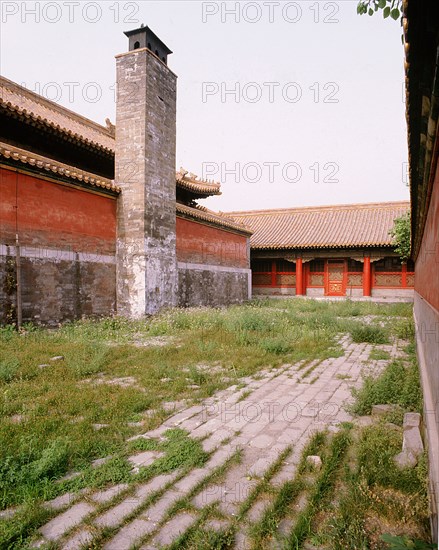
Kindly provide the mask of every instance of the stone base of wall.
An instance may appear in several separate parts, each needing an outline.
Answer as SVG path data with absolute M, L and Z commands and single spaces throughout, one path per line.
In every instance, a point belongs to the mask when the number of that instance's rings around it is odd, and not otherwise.
M 432 518 L 432 528 L 433 540 L 438 541 L 439 481 L 439 312 L 434 308 L 415 291 L 414 302 L 414 316 L 415 320 L 417 352 L 424 398 L 424 414 L 425 440 L 428 447 Z
M 295 288 L 286 288 L 264 287 L 253 287 L 253 295 L 256 296 L 295 296 L 296 293 Z
M 106 316 L 115 313 L 115 284 L 116 280 L 114 256 L 74 253 L 68 251 L 49 249 L 35 249 L 23 247 L 20 254 L 21 278 L 22 321 L 51 326 L 55 326 L 62 322 L 78 319 L 84 316 Z M 5 324 L 16 322 L 16 260 L 14 247 L 0 246 L 0 323 Z
M 346 290 L 346 297 L 351 298 L 358 298 L 363 297 L 363 289 L 361 288 L 349 288 L 349 286 Z
M 393 299 L 396 301 L 402 301 L 413 302 L 414 296 L 414 288 L 409 288 L 399 289 L 373 288 L 371 292 L 372 297 L 380 298 Z
M 306 291 L 306 296 L 313 297 L 320 297 L 324 296 L 324 288 L 307 288 Z
M 244 302 L 251 298 L 251 273 L 250 269 L 231 268 L 204 264 L 197 264 L 178 262 L 178 304 L 180 307 L 203 306 L 211 306 L 216 307 L 231 304 Z
M 350 298 L 371 301 L 375 298 L 380 301 L 399 302 L 413 302 L 413 289 L 372 289 L 372 297 L 363 297 L 363 290 L 360 288 L 348 288 L 346 291 L 346 295 L 342 297 L 326 297 L 329 299 L 343 299 Z M 295 296 L 296 294 L 295 288 L 261 287 L 253 287 L 253 295 L 268 296 Z M 306 288 L 306 296 L 313 298 L 320 298 L 324 297 L 324 288 Z

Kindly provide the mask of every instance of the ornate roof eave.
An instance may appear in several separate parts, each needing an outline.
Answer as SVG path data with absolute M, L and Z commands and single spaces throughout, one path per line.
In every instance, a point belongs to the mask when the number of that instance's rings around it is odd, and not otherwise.
M 252 234 L 252 230 L 245 226 L 237 222 L 230 217 L 222 213 L 217 213 L 207 209 L 207 208 L 197 205 L 196 207 L 191 207 L 180 203 L 176 203 L 176 212 L 178 217 L 185 217 L 206 222 L 214 226 L 240 233 L 249 236 Z
M 286 244 L 278 245 L 256 245 L 250 244 L 252 250 L 277 250 L 281 251 L 286 250 L 307 250 L 330 249 L 334 250 L 376 248 L 394 248 L 394 245 L 388 243 L 380 243 L 347 243 L 342 245 L 338 244 L 324 243 L 308 244 L 298 245 L 294 244 L 290 245 Z
M 411 256 L 415 261 L 419 253 L 432 191 L 434 174 L 431 170 L 435 159 L 439 153 L 439 136 L 437 131 L 439 116 L 439 54 L 437 50 L 437 39 L 433 30 L 426 25 L 426 29 L 421 25 L 427 21 L 429 25 L 436 25 L 437 32 L 437 18 L 430 13 L 433 2 L 428 6 L 412 0 L 403 0 L 403 20 L 405 63 L 406 111 L 408 147 L 410 191 L 412 207 L 411 229 L 412 239 Z M 434 60 L 432 56 L 427 60 L 425 53 L 425 48 L 430 46 L 435 55 Z M 436 42 L 431 44 L 432 40 Z
M 115 152 L 113 148 L 106 147 L 97 142 L 84 137 L 72 131 L 42 117 L 32 112 L 5 101 L 0 97 L 0 108 L 19 119 L 27 123 L 31 122 L 31 124 L 36 125 L 45 130 L 55 132 L 65 137 L 69 141 L 77 142 L 79 144 L 88 148 L 100 151 L 109 156 L 114 156 Z
M 190 173 L 183 168 L 181 168 L 176 174 L 176 182 L 177 186 L 190 192 L 196 195 L 206 197 L 216 195 L 221 195 L 220 183 L 207 180 L 200 179 L 194 173 Z
M 108 179 L 53 160 L 18 148 L 4 143 L 0 143 L 0 164 L 4 158 L 6 163 L 16 166 L 20 164 L 24 165 L 34 173 L 39 174 L 47 174 L 63 181 L 70 180 L 72 184 L 78 183 L 82 186 L 100 189 L 116 195 L 120 193 L 120 188 L 114 184 L 113 180 Z

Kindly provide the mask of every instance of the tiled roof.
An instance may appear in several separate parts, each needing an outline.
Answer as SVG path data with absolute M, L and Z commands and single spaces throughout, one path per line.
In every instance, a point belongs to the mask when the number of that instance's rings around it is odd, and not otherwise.
M 210 210 L 202 206 L 191 207 L 177 202 L 176 207 L 176 214 L 182 216 L 200 220 L 211 223 L 215 225 L 234 230 L 249 235 L 253 232 L 244 224 L 239 222 L 227 215 L 221 212 L 217 213 Z
M 253 232 L 250 243 L 253 249 L 297 249 L 391 246 L 393 241 L 388 232 L 393 226 L 394 219 L 403 215 L 409 210 L 409 202 L 396 202 L 346 205 L 269 210 L 263 210 L 243 212 L 232 212 L 226 213 L 237 221 L 251 228 Z
M 15 113 L 21 117 L 25 117 L 61 132 L 79 141 L 114 153 L 114 138 L 111 134 L 111 130 L 73 112 L 5 78 L 0 76 L 0 107 L 4 109 Z
M 437 0 L 425 0 L 421 2 L 414 0 L 403 0 L 403 29 L 404 33 L 406 109 L 409 165 L 409 172 L 412 214 L 411 218 L 412 240 L 411 254 L 413 259 L 417 257 L 420 249 L 431 198 L 435 175 L 435 157 L 438 153 L 439 95 L 439 73 L 437 69 L 437 54 L 439 42 L 439 5 Z
M 176 182 L 179 187 L 201 195 L 207 196 L 216 195 L 221 195 L 220 187 L 220 183 L 215 182 L 206 180 L 200 180 L 197 175 L 190 173 L 183 168 L 179 168 L 181 169 L 176 173 Z
M 39 172 L 46 171 L 51 175 L 53 174 L 93 187 L 103 188 L 116 193 L 120 193 L 120 188 L 116 186 L 112 180 L 83 171 L 76 168 L 33 153 L 31 153 L 13 146 L 6 144 L 0 142 L 0 163 L 2 158 L 11 160 L 36 168 Z
M 32 120 L 61 132 L 79 141 L 105 150 L 112 156 L 115 152 L 115 127 L 107 120 L 107 127 L 102 126 L 31 91 L 5 78 L 0 75 L 0 108 L 13 112 L 19 116 Z M 182 168 L 176 174 L 176 185 L 197 195 L 207 197 L 213 195 L 221 195 L 220 184 L 206 180 L 201 180 L 194 174 Z

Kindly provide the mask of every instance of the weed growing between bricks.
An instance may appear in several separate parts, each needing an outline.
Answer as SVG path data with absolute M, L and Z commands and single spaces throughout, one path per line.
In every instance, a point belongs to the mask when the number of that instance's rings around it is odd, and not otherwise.
M 279 524 L 284 517 L 292 514 L 292 507 L 300 495 L 308 492 L 310 487 L 309 474 L 311 471 L 311 479 L 313 477 L 310 465 L 307 462 L 307 456 L 323 454 L 324 447 L 326 442 L 327 436 L 326 432 L 317 432 L 312 437 L 303 450 L 294 479 L 286 481 L 280 488 L 275 491 L 275 496 L 272 504 L 266 508 L 260 520 L 254 524 L 250 526 L 249 533 L 251 540 L 252 549 L 255 550 L 264 547 L 269 540 L 276 535 Z
M 153 450 L 165 452 L 164 456 L 156 459 L 153 464 L 140 470 L 136 477 L 138 481 L 145 481 L 156 475 L 168 473 L 179 468 L 184 469 L 191 469 L 195 467 L 201 467 L 206 461 L 209 455 L 203 449 L 199 441 L 189 438 L 187 433 L 183 430 L 177 428 L 170 429 L 164 433 L 165 441 L 157 441 L 145 439 L 139 439 L 131 443 L 133 450 Z
M 206 460 L 205 452 L 195 443 L 177 432 L 170 439 L 127 444 L 126 439 L 157 427 L 170 414 L 164 405 L 180 402 L 187 406 L 234 385 L 242 387 L 241 402 L 249 398 L 246 380 L 279 376 L 293 364 L 307 376 L 314 370 L 320 375 L 319 362 L 329 357 L 341 357 L 344 353 L 338 337 L 361 325 L 359 317 L 366 314 L 391 337 L 404 337 L 411 328 L 411 308 L 405 304 L 389 305 L 315 302 L 299 300 L 261 300 L 247 305 L 218 310 L 209 309 L 175 310 L 151 318 L 133 322 L 120 318 L 80 321 L 49 331 L 27 325 L 19 335 L 9 328 L 0 329 L 0 356 L 8 359 L 0 359 L 0 388 L 4 396 L 0 421 L 0 496 L 2 508 L 27 504 L 13 519 L 0 519 L 0 546 L 20 548 L 30 532 L 53 516 L 54 512 L 40 509 L 38 504 L 68 492 L 78 493 L 83 489 L 104 489 L 113 484 L 128 483 L 128 493 L 136 485 L 163 471 L 188 470 Z M 141 449 L 165 452 L 153 465 L 133 475 L 127 458 L 132 451 Z M 91 461 L 111 456 L 109 461 L 95 468 L 91 467 Z M 62 481 L 63 476 L 72 471 L 80 473 L 78 477 Z M 291 370 L 285 376 L 288 381 L 300 378 Z M 279 337 L 287 346 L 281 350 L 278 345 Z M 63 360 L 51 361 L 54 356 L 63 356 Z M 96 507 L 99 512 L 111 504 Z M 391 316 L 398 318 L 396 326 Z
M 170 520 L 179 512 L 191 509 L 190 500 L 197 494 L 201 492 L 204 488 L 210 484 L 220 480 L 231 466 L 240 463 L 242 451 L 238 448 L 224 463 L 217 467 L 201 481 L 194 486 L 185 496 L 175 502 L 171 507 L 153 532 L 142 538 L 136 543 L 136 547 L 142 546 L 145 542 L 149 541 L 160 528 Z M 192 533 L 196 531 L 198 527 L 211 513 L 216 505 L 209 505 L 204 508 L 201 513 L 201 517 L 188 530 L 175 540 L 179 542 L 172 543 L 171 548 L 183 548 L 187 540 L 189 540 Z M 189 473 L 190 469 L 187 469 L 177 480 L 183 479 L 185 475 Z M 146 510 L 150 503 L 146 506 L 142 506 L 142 510 Z
M 352 409 L 354 413 L 361 415 L 370 414 L 373 405 L 382 404 L 393 404 L 398 405 L 402 408 L 397 418 L 392 418 L 391 421 L 398 421 L 402 423 L 403 410 L 407 411 L 422 412 L 422 392 L 420 384 L 419 372 L 415 352 L 413 347 L 409 347 L 407 351 L 409 352 L 408 361 L 396 360 L 387 365 L 381 373 L 377 377 L 369 376 L 365 377 L 363 386 L 359 389 L 354 391 L 355 403 Z
M 316 484 L 311 494 L 307 505 L 304 511 L 300 513 L 292 530 L 288 538 L 288 548 L 295 550 L 299 550 L 310 533 L 312 521 L 316 514 L 326 503 L 329 495 L 335 484 L 340 467 L 342 463 L 350 442 L 350 427 L 346 427 L 339 433 L 335 434 L 331 442 L 327 457 L 324 461 L 322 470 L 317 479 Z
M 242 504 L 237 515 L 236 520 L 239 523 L 244 517 L 261 494 L 270 490 L 269 482 L 280 469 L 287 458 L 290 454 L 292 449 L 290 445 L 281 453 L 277 459 L 264 474 L 260 482 L 256 486 L 245 501 Z
M 262 548 L 262 541 L 276 534 L 281 519 L 285 517 L 288 512 L 301 493 L 305 490 L 306 485 L 303 480 L 295 478 L 294 480 L 285 482 L 281 487 L 277 493 L 273 503 L 264 513 L 260 521 L 250 528 L 250 533 L 252 540 L 252 549 Z
M 381 534 L 389 531 L 393 534 L 404 535 L 410 540 L 430 540 L 426 456 L 422 457 L 414 469 L 398 470 L 392 458 L 401 450 L 402 440 L 402 431 L 397 428 L 392 430 L 383 420 L 376 425 L 357 430 L 349 453 L 351 458 L 345 466 L 333 500 L 319 518 L 319 522 L 309 538 L 313 544 L 337 550 L 344 550 L 348 548 L 382 548 Z
M 354 392 L 356 400 L 352 408 L 356 412 L 363 415 L 369 413 L 374 404 L 399 404 L 399 409 L 371 426 L 354 429 L 353 442 L 349 451 L 350 458 L 344 469 L 334 499 L 319 516 L 319 525 L 309 538 L 312 544 L 338 550 L 349 548 L 379 548 L 383 546 L 382 533 L 390 532 L 405 541 L 406 547 L 429 547 L 430 535 L 427 477 L 427 458 L 424 454 L 413 469 L 398 469 L 393 459 L 402 449 L 402 429 L 391 422 L 400 424 L 405 412 L 422 411 L 422 397 L 413 341 L 404 349 L 408 355 L 407 361 L 393 361 L 376 377 L 367 377 L 361 389 Z M 402 321 L 396 325 L 395 335 L 413 340 L 413 334 Z M 378 353 L 371 355 L 371 359 L 377 358 Z

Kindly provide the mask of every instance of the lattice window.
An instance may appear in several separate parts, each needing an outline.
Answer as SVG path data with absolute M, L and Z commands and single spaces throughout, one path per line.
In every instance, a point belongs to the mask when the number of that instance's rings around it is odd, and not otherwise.
M 322 273 L 311 273 L 310 276 L 310 285 L 313 286 L 324 286 L 324 274 Z
M 414 287 L 415 274 L 407 274 L 406 279 L 406 286 L 409 287 Z
M 399 274 L 381 273 L 375 275 L 375 279 L 374 284 L 375 286 L 388 287 L 398 287 L 402 286 L 402 276 Z
M 328 267 L 329 277 L 331 281 L 343 281 L 344 269 L 342 265 L 336 264 L 328 264 Z
M 271 274 L 253 273 L 252 278 L 252 284 L 258 286 L 271 286 Z
M 276 277 L 276 285 L 279 286 L 294 286 L 296 283 L 296 275 L 291 274 L 293 275 L 278 274 Z
M 363 284 L 363 275 L 358 273 L 350 273 L 348 274 L 348 278 L 347 285 L 350 286 L 362 286 Z

